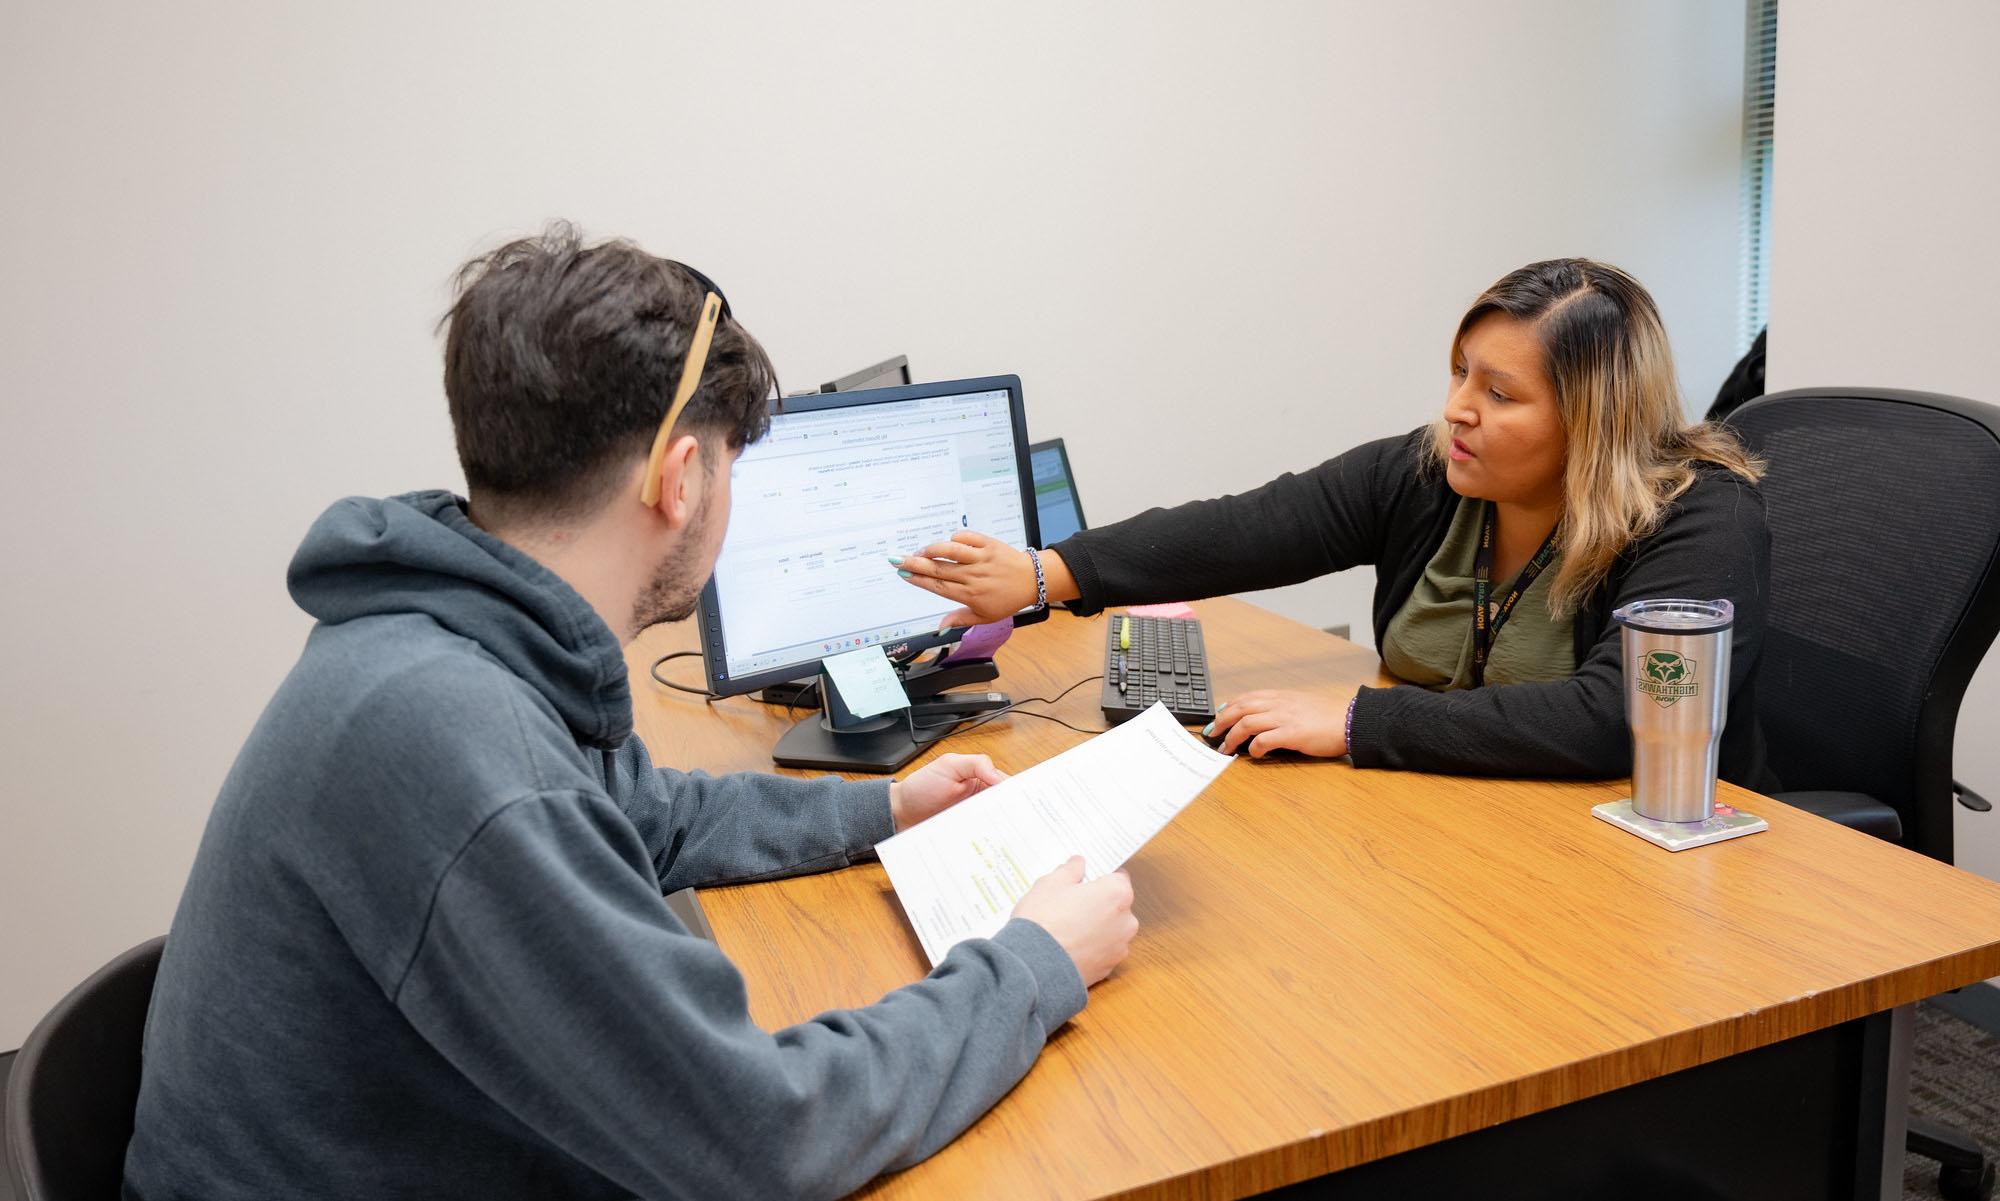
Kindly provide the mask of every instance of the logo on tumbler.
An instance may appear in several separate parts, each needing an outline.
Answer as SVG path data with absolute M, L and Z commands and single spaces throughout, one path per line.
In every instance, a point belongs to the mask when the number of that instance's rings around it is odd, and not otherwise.
M 1698 696 L 1701 688 L 1696 678 L 1697 662 L 1674 651 L 1650 651 L 1639 658 L 1640 676 L 1635 686 L 1641 692 L 1651 696 L 1661 707 L 1670 707 L 1682 699 Z

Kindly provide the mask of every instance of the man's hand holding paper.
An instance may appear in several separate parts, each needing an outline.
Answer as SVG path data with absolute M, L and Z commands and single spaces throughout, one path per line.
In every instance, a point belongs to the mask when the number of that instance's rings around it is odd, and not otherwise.
M 1081 856 L 1074 856 L 1034 883 L 1010 915 L 1038 923 L 1068 953 L 1087 989 L 1103 979 L 1124 959 L 1139 925 L 1132 911 L 1133 892 L 1129 877 L 1122 869 L 1085 882 L 1086 865 Z
M 1081 855 L 1080 878 L 1094 882 L 1115 871 L 1188 804 L 1231 762 L 1186 732 L 1163 707 L 1156 706 L 1132 721 L 1003 781 L 876 847 L 930 961 L 937 964 L 957 941 L 997 933 L 1041 878 Z
M 961 801 L 1005 780 L 1006 775 L 996 769 L 987 755 L 945 754 L 932 761 L 903 779 L 890 783 L 890 807 L 895 831 L 904 831 Z

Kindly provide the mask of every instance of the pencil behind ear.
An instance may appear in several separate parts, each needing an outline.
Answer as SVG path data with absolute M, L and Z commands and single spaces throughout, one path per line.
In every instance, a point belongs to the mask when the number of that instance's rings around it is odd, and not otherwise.
M 705 295 L 699 320 L 691 340 L 672 402 L 655 436 L 648 458 L 648 468 L 642 484 L 640 499 L 649 508 L 657 505 L 660 497 L 660 471 L 674 424 L 698 387 L 702 370 L 705 365 L 722 308 L 721 298 L 712 290 Z

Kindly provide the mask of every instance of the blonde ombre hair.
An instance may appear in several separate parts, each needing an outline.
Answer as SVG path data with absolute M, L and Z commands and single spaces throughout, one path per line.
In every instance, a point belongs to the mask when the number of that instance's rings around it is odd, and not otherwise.
M 1544 346 L 1546 370 L 1555 392 L 1567 444 L 1563 471 L 1564 513 L 1557 527 L 1558 567 L 1551 583 L 1550 608 L 1556 615 L 1569 615 L 1602 583 L 1625 548 L 1659 530 L 1672 503 L 1695 482 L 1697 463 L 1713 463 L 1755 483 L 1764 468 L 1729 431 L 1708 422 L 1685 422 L 1668 340 L 1654 301 L 1641 285 L 1622 270 L 1593 260 L 1570 258 L 1533 263 L 1508 274 L 1481 294 L 1459 323 L 1450 352 L 1456 362 L 1462 340 L 1474 324 L 1491 313 L 1503 313 L 1531 326 Z M 1434 428 L 1426 464 L 1441 471 L 1450 443 L 1449 423 L 1441 420 Z

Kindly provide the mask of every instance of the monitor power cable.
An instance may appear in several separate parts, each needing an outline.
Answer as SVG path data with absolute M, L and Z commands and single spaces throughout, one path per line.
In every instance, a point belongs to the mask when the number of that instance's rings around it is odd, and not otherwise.
M 663 655 L 652 663 L 649 672 L 656 683 L 671 689 L 703 697 L 711 705 L 722 698 L 704 688 L 692 687 L 669 680 L 661 674 L 661 667 L 669 661 L 691 657 L 700 658 L 701 651 L 680 651 Z

